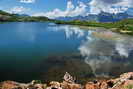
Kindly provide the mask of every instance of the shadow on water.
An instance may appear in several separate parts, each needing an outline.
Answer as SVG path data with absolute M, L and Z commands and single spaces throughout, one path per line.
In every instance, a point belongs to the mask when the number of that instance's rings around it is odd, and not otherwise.
M 62 81 L 62 79 L 65 73 L 68 72 L 70 73 L 77 78 L 77 80 L 83 81 L 85 78 L 94 77 L 94 75 L 93 74 L 90 66 L 84 62 L 83 57 L 80 55 L 66 55 L 64 56 L 57 56 L 49 57 L 45 60 L 43 61 L 41 65 L 41 68 L 42 72 L 41 70 L 42 80 L 43 78 L 46 82 L 49 81 L 55 80 L 58 81 Z M 46 70 L 43 70 L 44 69 Z

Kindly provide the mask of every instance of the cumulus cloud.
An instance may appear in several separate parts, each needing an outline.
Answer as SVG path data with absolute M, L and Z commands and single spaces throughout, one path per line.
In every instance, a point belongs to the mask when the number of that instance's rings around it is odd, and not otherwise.
M 67 3 L 67 7 L 65 11 L 63 11 L 57 8 L 52 11 L 44 13 L 37 13 L 32 16 L 45 16 L 51 18 L 63 17 L 68 16 L 72 17 L 75 16 L 81 15 L 85 15 L 86 11 L 86 7 L 88 7 L 82 2 L 78 2 L 78 6 L 75 7 L 72 2 L 73 1 L 68 1 Z
M 67 6 L 67 11 L 70 11 L 74 9 L 75 8 L 71 1 L 68 1 Z
M 64 25 L 66 26 L 57 26 L 59 27 L 56 26 L 50 27 L 51 31 L 52 31 L 56 32 L 61 31 L 65 32 L 66 39 L 70 39 L 74 34 L 76 36 L 74 37 L 80 38 L 84 36 L 85 36 L 85 31 L 82 30 L 78 27 L 70 26 Z
M 119 13 L 127 11 L 129 8 L 133 8 L 133 0 L 92 0 L 87 3 L 84 3 L 80 1 L 78 1 L 78 5 L 76 6 L 74 6 L 71 0 L 68 0 L 67 5 L 67 7 L 65 11 L 63 11 L 57 8 L 52 11 L 47 12 L 45 13 L 43 12 L 34 14 L 33 16 L 45 16 L 50 18 L 65 17 L 67 16 L 72 17 L 80 15 L 82 16 L 90 14 L 97 14 L 101 12 L 102 11 L 112 13 Z
M 133 0 L 91 0 L 93 1 L 89 2 L 90 9 L 90 13 L 97 14 L 101 12 L 102 11 L 112 13 L 117 13 L 124 12 L 128 10 L 128 8 L 132 8 L 133 7 L 132 3 L 133 5 Z
M 132 50 L 133 46 L 133 39 L 129 37 L 124 37 L 120 35 L 116 34 L 113 34 L 112 32 L 112 36 L 109 37 L 109 38 L 105 35 L 109 33 L 107 32 L 100 32 L 96 33 L 99 35 L 94 35 L 94 31 L 93 34 L 90 35 L 90 34 L 86 37 L 90 39 L 88 39 L 82 44 L 81 45 L 79 48 L 79 50 L 82 56 L 85 57 L 85 62 L 90 65 L 93 71 L 96 76 L 99 75 L 99 74 L 101 75 L 108 75 L 108 74 L 111 70 L 113 68 L 116 66 L 120 66 L 118 67 L 124 68 L 130 65 L 124 65 L 129 62 L 127 61 L 132 59 L 129 57 L 132 55 L 131 53 L 133 49 Z M 123 62 L 119 60 L 121 60 L 125 59 L 124 60 L 126 61 Z M 101 73 L 105 73 L 104 74 L 100 74 Z M 118 37 L 118 38 L 115 37 L 119 36 Z M 118 59 L 119 61 L 117 62 Z M 129 60 L 125 60 L 127 59 Z M 122 66 L 123 64 L 123 67 Z
M 12 8 L 11 8 L 9 12 L 17 14 L 15 13 L 26 13 L 24 12 L 31 10 L 29 8 L 25 8 L 22 6 L 16 6 Z
M 20 0 L 21 3 L 34 3 L 36 1 L 34 0 Z

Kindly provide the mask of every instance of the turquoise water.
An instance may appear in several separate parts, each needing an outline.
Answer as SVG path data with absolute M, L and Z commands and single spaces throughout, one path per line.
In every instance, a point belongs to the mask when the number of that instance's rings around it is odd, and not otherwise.
M 8 23 L 0 24 L 0 67 L 0 71 L 2 80 L 9 79 L 17 79 L 9 77 L 12 76 L 16 73 L 19 79 L 21 80 L 25 76 L 34 74 L 34 69 L 35 71 L 38 67 L 39 63 L 47 57 L 49 56 L 53 56 L 71 54 L 80 52 L 77 49 L 81 42 L 84 38 L 78 38 L 78 41 L 77 39 L 78 33 L 74 33 L 73 27 L 72 30 L 73 33 L 70 33 L 71 39 L 67 36 L 64 30 L 69 30 L 63 27 L 66 27 L 64 26 L 59 26 L 49 23 L 27 23 L 18 22 L 14 23 Z M 23 74 L 23 76 L 18 76 L 21 74 Z M 69 28 L 69 26 L 65 26 L 68 28 Z M 58 26 L 58 31 L 56 31 L 57 29 Z
M 0 76 L 0 80 L 12 80 L 25 82 L 26 81 L 30 81 L 34 79 L 40 79 L 40 76 L 42 76 L 42 70 L 46 72 L 48 68 L 48 62 L 47 64 L 43 61 L 50 58 L 48 57 L 55 57 L 64 56 L 64 60 L 66 56 L 68 58 L 66 59 L 71 59 L 76 56 L 82 56 L 77 58 L 83 60 L 85 64 L 90 65 L 95 76 L 100 75 L 112 75 L 112 68 L 114 68 L 117 70 L 114 73 L 121 68 L 123 68 L 122 72 L 128 71 L 132 71 L 133 67 L 132 68 L 131 64 L 133 57 L 132 53 L 133 47 L 133 41 L 132 37 L 124 35 L 122 35 L 108 31 L 102 30 L 104 31 L 94 30 L 88 30 L 74 26 L 64 25 L 57 25 L 52 23 L 30 22 L 25 23 L 21 22 L 15 22 L 11 23 L 8 23 L 0 24 Z M 54 67 L 53 63 L 50 66 Z M 101 70 L 103 71 L 98 71 Z

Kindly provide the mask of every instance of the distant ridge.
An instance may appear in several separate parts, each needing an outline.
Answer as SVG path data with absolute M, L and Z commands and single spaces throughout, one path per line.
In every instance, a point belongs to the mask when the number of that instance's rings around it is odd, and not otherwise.
M 119 21 L 124 19 L 133 18 L 133 16 L 126 13 L 127 12 L 121 13 L 116 13 L 118 14 L 103 12 L 102 10 L 102 12 L 96 15 L 97 14 L 89 14 L 85 16 L 81 16 L 69 17 L 59 17 L 55 19 L 58 20 L 69 21 L 76 20 L 87 21 L 91 21 L 104 22 L 114 22 Z
M 36 22 L 43 21 L 50 21 L 52 20 L 44 16 L 37 16 L 39 17 L 30 16 L 26 14 L 13 14 L 0 10 L 0 22 L 16 22 L 14 21 L 19 22 L 31 22 L 38 21 Z

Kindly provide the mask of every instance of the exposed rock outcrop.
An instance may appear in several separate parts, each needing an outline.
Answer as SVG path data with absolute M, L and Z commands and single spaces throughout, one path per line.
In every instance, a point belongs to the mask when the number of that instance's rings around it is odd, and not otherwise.
M 99 81 L 96 83 L 90 82 L 85 85 L 85 89 L 125 89 L 125 88 L 129 89 L 133 89 L 133 72 L 128 72 L 130 73 L 126 73 L 119 76 L 121 77 L 114 79 L 112 79 L 104 81 Z M 129 87 L 131 88 L 128 88 Z
M 119 78 L 107 80 L 96 80 L 92 82 L 89 82 L 84 85 L 79 84 L 75 83 L 75 78 L 70 75 L 70 74 L 66 72 L 66 75 L 65 73 L 63 80 L 64 78 L 64 81 L 60 83 L 61 82 L 54 81 L 50 82 L 47 86 L 47 84 L 38 83 L 34 80 L 30 83 L 24 84 L 26 83 L 19 83 L 11 81 L 5 81 L 0 83 L 0 89 L 133 89 L 133 72 L 125 73 L 121 75 L 120 76 Z
M 73 77 L 67 72 L 66 73 L 63 78 L 65 80 L 61 83 L 57 82 L 50 82 L 50 87 L 46 88 L 49 89 L 54 89 L 52 88 L 57 89 L 82 89 L 82 86 L 80 84 L 76 84 L 75 81 L 76 79 Z

